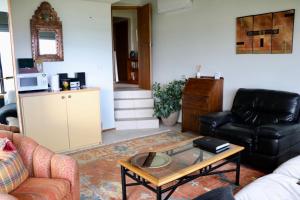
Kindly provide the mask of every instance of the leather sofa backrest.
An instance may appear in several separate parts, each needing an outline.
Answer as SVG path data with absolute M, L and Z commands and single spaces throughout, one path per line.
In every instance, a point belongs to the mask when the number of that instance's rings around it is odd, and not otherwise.
M 273 124 L 293 122 L 297 121 L 298 119 L 300 104 L 300 95 L 295 93 L 281 91 L 258 89 L 246 89 L 240 88 L 237 92 L 233 103 L 232 110 L 231 110 L 234 116 L 239 122 L 254 126 L 259 126 L 265 124 Z

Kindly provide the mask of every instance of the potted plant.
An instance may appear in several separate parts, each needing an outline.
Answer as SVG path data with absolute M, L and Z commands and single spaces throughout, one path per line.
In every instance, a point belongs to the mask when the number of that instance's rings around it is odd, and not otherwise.
M 181 107 L 181 102 L 182 92 L 186 81 L 182 80 L 175 80 L 165 85 L 161 85 L 160 83 L 154 83 L 153 86 L 154 108 L 154 116 L 159 117 L 160 117 L 165 125 L 169 126 L 173 126 L 177 121 Z

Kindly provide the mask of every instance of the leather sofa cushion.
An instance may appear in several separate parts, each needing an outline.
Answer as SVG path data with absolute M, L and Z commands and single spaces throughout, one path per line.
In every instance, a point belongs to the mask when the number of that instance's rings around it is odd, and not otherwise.
M 69 196 L 70 192 L 71 192 L 70 187 L 70 182 L 64 179 L 58 179 L 38 178 L 29 178 L 23 183 L 14 191 L 10 194 L 12 195 L 19 199 L 26 200 L 41 200 L 39 199 L 48 200 L 61 200 Z
M 234 115 L 240 122 L 255 126 L 266 124 L 275 124 L 285 122 L 293 122 L 297 120 L 299 112 L 300 104 L 300 97 L 298 94 L 294 93 L 280 91 L 257 89 L 239 89 L 236 94 L 233 104 L 232 110 L 231 110 Z
M 258 133 L 257 140 L 257 152 L 260 153 L 268 155 L 275 155 L 283 153 L 285 151 L 286 151 L 294 145 L 300 142 L 300 134 L 290 134 L 280 138 L 280 139 L 267 138 L 260 135 L 260 133 Z
M 254 140 L 252 138 L 255 133 L 254 129 L 246 125 L 232 123 L 228 123 L 226 124 L 221 126 L 217 129 L 215 131 L 216 136 L 230 141 L 231 143 L 242 144 L 246 144 L 249 148 Z
M 225 111 L 227 112 L 219 112 L 211 113 L 204 115 L 200 116 L 201 125 L 202 124 L 208 125 L 212 128 L 215 128 L 219 126 L 232 121 L 232 115 L 230 111 Z
M 258 131 L 258 136 L 261 137 L 272 139 L 279 139 L 286 136 L 297 133 L 300 129 L 300 123 L 296 124 L 285 124 L 269 125 L 265 125 L 258 127 L 257 133 Z

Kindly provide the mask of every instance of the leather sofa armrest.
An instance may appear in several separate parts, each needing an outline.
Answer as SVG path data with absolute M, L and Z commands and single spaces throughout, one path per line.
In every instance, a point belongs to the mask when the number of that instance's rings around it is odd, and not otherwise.
M 0 193 L 0 199 L 3 200 L 16 200 L 18 199 L 8 194 L 4 193 Z
M 258 137 L 261 137 L 273 139 L 279 139 L 281 138 L 297 132 L 300 134 L 300 123 L 290 123 L 288 124 L 283 124 L 267 125 L 263 125 L 259 127 L 258 126 L 257 133 Z
M 215 128 L 219 126 L 232 121 L 232 113 L 230 111 L 227 111 L 223 112 L 211 113 L 206 115 L 200 116 L 200 120 L 201 124 L 205 124 L 210 126 L 211 128 Z
M 51 160 L 51 177 L 54 178 L 59 178 L 69 180 L 71 184 L 71 186 L 72 200 L 79 200 L 80 198 L 80 189 L 79 174 L 78 163 L 74 159 L 69 156 L 57 154 L 54 154 Z

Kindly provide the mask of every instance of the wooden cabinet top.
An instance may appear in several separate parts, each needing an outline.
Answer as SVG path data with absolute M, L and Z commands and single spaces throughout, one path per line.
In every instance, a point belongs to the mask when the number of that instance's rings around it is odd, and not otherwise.
M 194 96 L 210 96 L 212 92 L 216 91 L 216 89 L 223 85 L 224 78 L 219 79 L 215 79 L 211 77 L 206 77 L 204 78 L 192 78 L 188 79 L 188 80 L 183 91 L 184 96 L 185 95 L 189 95 L 190 94 Z
M 100 88 L 96 87 L 89 87 L 91 88 L 87 88 L 78 90 L 72 90 L 60 91 L 48 92 L 50 91 L 38 92 L 21 93 L 19 95 L 20 98 L 28 97 L 41 96 L 57 94 L 63 94 L 61 95 L 65 94 L 76 93 L 80 93 L 92 91 L 100 91 Z

